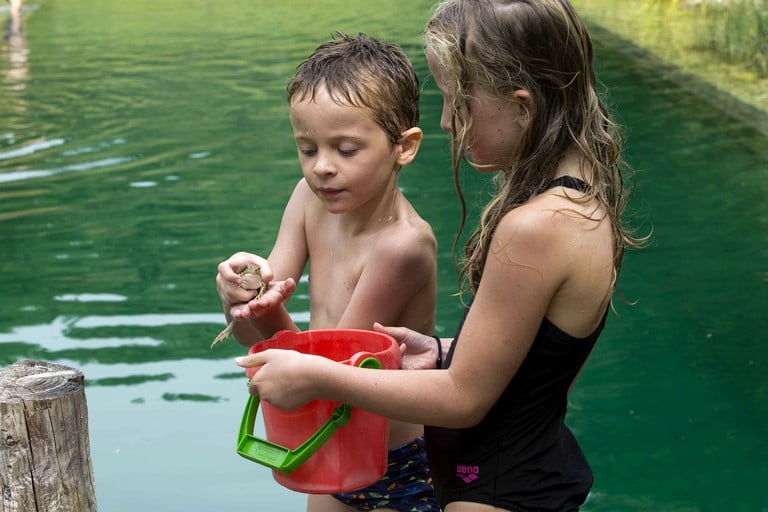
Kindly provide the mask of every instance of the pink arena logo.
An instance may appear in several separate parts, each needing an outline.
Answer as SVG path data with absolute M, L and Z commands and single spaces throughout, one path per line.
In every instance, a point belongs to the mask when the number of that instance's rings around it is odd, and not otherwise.
M 469 483 L 479 478 L 479 474 L 480 470 L 479 466 L 458 465 L 456 468 L 456 475 L 466 483 Z

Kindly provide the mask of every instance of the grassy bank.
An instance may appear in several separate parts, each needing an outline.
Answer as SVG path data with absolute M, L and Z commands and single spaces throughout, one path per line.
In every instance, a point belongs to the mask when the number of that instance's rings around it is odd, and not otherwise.
M 595 39 L 613 39 L 612 45 L 630 54 L 650 69 L 661 72 L 713 104 L 730 111 L 754 125 L 763 132 L 768 133 L 768 15 L 768 0 L 618 0 L 608 2 L 604 0 L 572 0 L 578 11 L 594 29 Z

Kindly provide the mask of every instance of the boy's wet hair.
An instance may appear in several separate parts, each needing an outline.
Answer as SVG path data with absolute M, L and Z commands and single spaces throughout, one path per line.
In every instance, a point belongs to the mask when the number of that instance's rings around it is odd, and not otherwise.
M 353 37 L 337 31 L 331 40 L 321 45 L 297 67 L 296 73 L 287 86 L 288 104 L 309 98 L 313 100 L 319 88 L 324 87 L 336 103 L 368 109 L 374 121 L 384 129 L 393 145 L 401 140 L 402 132 L 419 124 L 419 81 L 411 63 L 398 44 L 384 42 L 361 33 Z

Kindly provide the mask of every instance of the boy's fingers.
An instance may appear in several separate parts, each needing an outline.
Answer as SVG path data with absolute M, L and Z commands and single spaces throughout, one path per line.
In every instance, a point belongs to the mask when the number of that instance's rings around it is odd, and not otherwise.
M 219 264 L 217 268 L 218 274 L 228 281 L 232 282 L 236 281 L 239 276 L 237 274 L 232 268 L 228 261 L 224 261 Z
M 251 311 L 247 304 L 236 304 L 230 307 L 230 314 L 234 319 L 238 320 L 242 320 L 251 316 Z

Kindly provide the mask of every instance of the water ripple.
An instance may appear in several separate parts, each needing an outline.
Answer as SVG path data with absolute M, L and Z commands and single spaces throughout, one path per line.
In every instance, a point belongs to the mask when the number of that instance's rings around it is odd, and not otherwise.
M 8 151 L 0 152 L 0 160 L 4 160 L 33 154 L 40 151 L 61 145 L 65 143 L 65 139 L 61 138 L 56 138 L 49 140 L 37 141 L 20 148 Z
M 153 328 L 180 325 L 205 324 L 215 324 L 219 327 L 224 322 L 223 313 L 189 313 L 187 314 L 149 314 L 127 315 L 95 315 L 79 317 L 59 316 L 47 324 L 28 325 L 13 327 L 10 333 L 0 333 L 0 343 L 26 343 L 34 345 L 45 345 L 46 349 L 60 350 L 71 349 L 92 349 L 131 346 L 159 346 L 165 341 L 148 336 L 72 337 L 68 334 L 74 330 L 122 327 L 138 327 Z M 118 296 L 73 296 L 59 296 L 56 300 L 82 301 L 95 297 L 99 300 L 119 300 Z M 291 313 L 296 323 L 309 322 L 309 312 Z
M 4 173 L 0 173 L 0 183 L 4 183 L 52 176 L 67 172 L 91 170 L 90 169 L 107 167 L 117 165 L 131 161 L 133 159 L 126 157 L 114 157 L 95 161 L 68 165 L 58 169 L 13 171 Z

